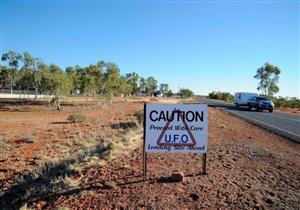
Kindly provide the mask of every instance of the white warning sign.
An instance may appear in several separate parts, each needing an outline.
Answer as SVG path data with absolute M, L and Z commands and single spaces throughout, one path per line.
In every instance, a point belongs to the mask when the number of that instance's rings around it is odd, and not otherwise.
M 208 109 L 207 105 L 201 104 L 146 104 L 145 109 L 145 152 L 158 152 L 181 153 L 207 153 L 208 125 Z

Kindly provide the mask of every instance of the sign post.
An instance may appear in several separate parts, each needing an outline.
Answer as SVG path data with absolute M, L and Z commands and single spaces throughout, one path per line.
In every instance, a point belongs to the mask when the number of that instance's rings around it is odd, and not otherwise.
M 202 162 L 203 169 L 202 167 L 202 172 L 205 176 L 206 172 L 206 168 L 207 158 L 207 154 L 205 153 L 204 152 L 202 158 L 203 158 L 202 160 L 203 164 Z
M 144 107 L 144 118 L 143 122 L 144 126 L 144 134 L 143 149 L 143 175 L 146 176 L 147 166 L 147 153 L 145 151 L 145 145 L 146 145 L 145 143 L 146 129 L 145 130 L 146 124 L 146 107 L 147 109 L 146 104 L 145 102 Z
M 207 105 L 201 104 L 149 104 L 144 104 L 144 133 L 143 156 L 143 169 L 144 175 L 146 175 L 147 169 L 147 153 L 203 153 L 203 174 L 206 174 L 206 160 L 208 132 L 208 109 Z

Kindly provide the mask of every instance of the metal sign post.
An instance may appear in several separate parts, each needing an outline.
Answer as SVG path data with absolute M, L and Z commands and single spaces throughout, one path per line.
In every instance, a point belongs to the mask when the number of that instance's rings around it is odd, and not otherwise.
M 207 153 L 203 153 L 202 160 L 202 172 L 205 176 L 206 174 L 206 169 L 207 157 Z
M 144 119 L 143 124 L 144 128 L 143 141 L 143 175 L 146 176 L 147 168 L 147 154 L 145 150 L 145 146 L 146 146 L 145 142 L 146 128 L 145 130 L 146 126 L 146 103 L 144 103 Z

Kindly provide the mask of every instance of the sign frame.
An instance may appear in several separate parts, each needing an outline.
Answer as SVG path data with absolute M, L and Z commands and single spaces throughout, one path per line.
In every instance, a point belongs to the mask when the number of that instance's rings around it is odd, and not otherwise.
M 147 159 L 146 144 L 146 122 L 147 104 L 153 104 L 145 102 L 144 105 L 144 118 L 143 125 L 144 129 L 143 134 L 143 175 L 146 176 L 147 172 Z M 207 165 L 207 149 L 206 152 L 202 153 L 202 174 L 204 175 L 208 174 L 206 173 Z M 199 104 L 199 105 L 202 103 L 181 103 L 185 105 L 194 104 L 192 105 Z M 167 144 L 170 146 L 176 146 L 179 144 Z M 190 146 L 195 144 L 182 144 L 185 146 Z M 162 137 L 160 136 L 158 140 L 157 139 L 157 143 L 159 143 L 159 139 Z M 208 131 L 208 121 L 207 123 L 207 133 Z M 189 135 L 191 134 L 190 131 L 188 131 Z M 208 137 L 207 138 L 207 146 L 208 144 Z M 164 135 L 162 134 L 166 132 L 164 132 L 163 131 L 161 135 Z M 207 110 L 207 115 L 208 115 L 208 111 Z M 207 122 L 208 120 L 208 116 L 207 117 Z M 192 154 L 197 154 L 195 153 L 194 153 Z M 168 124 L 170 121 L 167 123 Z M 183 122 L 185 123 L 184 120 Z M 206 134 L 208 135 L 208 133 Z M 193 140 L 194 142 L 194 139 Z

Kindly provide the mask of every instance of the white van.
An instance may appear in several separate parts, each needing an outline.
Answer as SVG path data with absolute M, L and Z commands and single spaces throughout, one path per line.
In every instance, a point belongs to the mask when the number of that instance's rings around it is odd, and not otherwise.
M 234 105 L 235 103 L 236 107 L 242 106 L 246 106 L 250 105 L 248 103 L 253 96 L 258 96 L 258 94 L 257 93 L 241 92 L 236 92 L 234 95 Z

